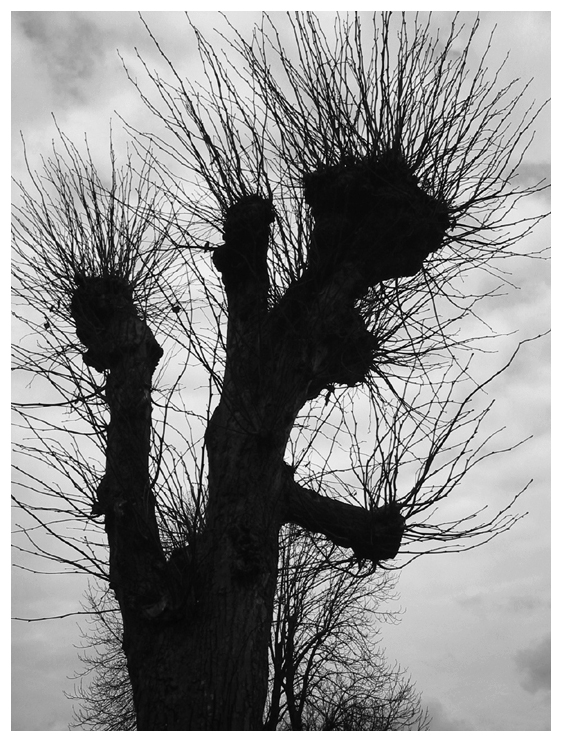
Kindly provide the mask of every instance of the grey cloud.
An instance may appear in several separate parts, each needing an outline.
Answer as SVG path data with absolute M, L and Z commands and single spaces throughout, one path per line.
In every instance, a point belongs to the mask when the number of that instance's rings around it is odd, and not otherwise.
M 546 206 L 550 206 L 551 198 L 550 188 L 551 182 L 551 166 L 549 162 L 533 161 L 530 157 L 528 160 L 519 164 L 517 170 L 515 183 L 520 188 L 533 188 L 540 183 L 543 190 L 538 191 L 534 194 L 533 198 L 537 200 L 546 212 Z M 543 114 L 543 118 L 548 119 L 548 109 Z
M 524 595 L 514 595 L 509 598 L 507 607 L 510 611 L 518 613 L 526 613 L 534 611 L 538 609 L 543 609 L 547 603 L 543 599 Z
M 486 613 L 491 613 L 499 611 L 509 612 L 510 615 L 514 613 L 523 613 L 528 614 L 539 610 L 541 611 L 548 610 L 548 601 L 541 597 L 536 597 L 525 595 L 491 596 L 493 595 L 482 593 L 469 596 L 463 596 L 456 599 L 456 601 L 463 609 L 480 616 Z
M 34 55 L 48 75 L 61 105 L 86 101 L 91 93 L 91 84 L 99 72 L 104 60 L 106 50 L 102 33 L 96 25 L 81 12 L 63 12 L 22 11 L 13 13 L 13 21 L 31 47 Z
M 489 599 L 485 599 L 485 595 L 484 597 L 483 594 L 474 594 L 476 595 L 462 596 L 457 599 L 458 604 L 464 608 L 480 613 L 485 606 L 489 603 Z
M 515 656 L 515 664 L 523 676 L 520 682 L 521 687 L 525 690 L 533 694 L 539 691 L 549 691 L 551 686 L 551 643 L 550 634 L 532 647 L 518 651 Z
M 428 711 L 431 718 L 430 731 L 470 731 L 476 729 L 471 724 L 461 719 L 455 718 L 445 707 L 441 702 L 435 699 L 429 699 L 427 702 Z

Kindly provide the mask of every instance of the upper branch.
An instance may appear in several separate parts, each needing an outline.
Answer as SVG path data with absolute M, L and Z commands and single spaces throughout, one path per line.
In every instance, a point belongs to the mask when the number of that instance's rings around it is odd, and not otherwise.
M 157 525 L 154 496 L 149 473 L 151 430 L 151 385 L 153 373 L 163 352 L 145 321 L 139 317 L 134 305 L 130 286 L 121 278 L 76 276 L 77 287 L 70 306 L 79 339 L 87 347 L 84 362 L 99 371 L 107 371 L 106 398 L 110 413 L 107 432 L 106 471 L 98 487 L 94 515 L 103 514 L 110 548 L 110 582 L 122 607 L 142 611 L 144 616 L 153 617 L 166 607 L 162 600 L 162 578 L 165 562 Z

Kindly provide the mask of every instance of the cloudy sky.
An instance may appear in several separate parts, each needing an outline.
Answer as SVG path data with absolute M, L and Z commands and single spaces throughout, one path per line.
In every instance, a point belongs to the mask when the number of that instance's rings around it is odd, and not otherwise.
M 529 515 L 511 531 L 479 549 L 460 554 L 427 556 L 406 567 L 400 577 L 398 606 L 403 610 L 402 623 L 382 627 L 387 656 L 409 670 L 433 717 L 434 731 L 542 731 L 550 728 L 549 384 L 548 341 L 525 346 L 519 358 L 493 390 L 497 399 L 492 422 L 498 428 L 506 425 L 513 440 L 534 436 L 522 450 L 482 467 L 470 483 L 476 499 L 493 495 L 503 502 L 532 478 L 535 482 L 519 507 Z M 105 157 L 110 118 L 118 126 L 115 110 L 140 128 L 150 128 L 149 117 L 124 74 L 117 52 L 132 60 L 135 46 L 152 62 L 155 54 L 135 12 L 12 12 L 12 81 L 13 169 L 15 177 L 23 177 L 19 131 L 23 132 L 31 159 L 48 152 L 54 134 L 51 113 L 55 114 L 60 128 L 77 142 L 87 132 L 92 149 Z M 13 730 L 66 730 L 71 717 L 71 703 L 62 694 L 73 689 L 68 679 L 80 666 L 73 644 L 79 640 L 76 617 L 37 623 L 14 622 L 13 631 Z M 509 51 L 509 70 L 513 77 L 534 78 L 533 95 L 540 101 L 550 96 L 550 14 L 530 12 L 482 12 L 482 38 L 497 24 L 493 58 L 500 60 Z M 520 287 L 490 308 L 486 319 L 496 331 L 518 333 L 498 346 L 497 365 L 508 356 L 519 338 L 534 336 L 549 327 L 548 268 L 537 261 L 515 266 L 514 282 Z M 17 571 L 13 580 L 13 614 L 28 618 L 77 611 L 85 583 L 81 578 L 37 576 Z M 195 49 L 187 41 L 187 26 L 182 12 L 147 12 L 149 24 L 179 69 L 188 74 Z M 547 116 L 542 118 L 527 164 L 534 173 L 548 173 L 550 146 Z M 529 251 L 549 246 L 550 237 L 545 223 L 526 242 Z M 219 22 L 213 13 L 195 12 L 194 19 L 204 30 Z M 258 14 L 235 12 L 231 17 L 239 27 L 249 26 Z M 538 200 L 527 208 L 545 211 L 549 205 Z M 436 13 L 443 26 L 450 20 L 450 13 Z

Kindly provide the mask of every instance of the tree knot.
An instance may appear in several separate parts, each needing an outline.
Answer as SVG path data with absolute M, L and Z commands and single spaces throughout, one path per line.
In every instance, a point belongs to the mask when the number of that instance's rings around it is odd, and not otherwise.
M 71 302 L 71 314 L 75 323 L 77 335 L 81 343 L 87 347 L 87 352 L 83 356 L 85 363 L 100 372 L 107 370 L 119 363 L 123 356 L 136 350 L 144 343 L 146 348 L 147 360 L 153 371 L 164 353 L 147 325 L 139 316 L 134 303 L 132 286 L 126 279 L 116 276 L 84 277 L 78 275 L 77 284 Z

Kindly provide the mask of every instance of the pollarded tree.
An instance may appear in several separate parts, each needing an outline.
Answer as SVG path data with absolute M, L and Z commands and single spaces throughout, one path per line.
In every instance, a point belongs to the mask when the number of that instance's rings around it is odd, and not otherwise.
M 268 683 L 268 646 L 277 580 L 279 530 L 287 522 L 327 538 L 347 564 L 367 571 L 429 541 L 458 550 L 460 538 L 486 539 L 510 528 L 517 518 L 506 504 L 489 517 L 472 512 L 452 523 L 435 521 L 435 506 L 491 448 L 478 435 L 487 407 L 471 408 L 483 384 L 472 385 L 457 332 L 461 320 L 474 315 L 477 298 L 457 281 L 514 253 L 514 246 L 538 221 L 516 217 L 516 204 L 542 186 L 518 184 L 516 172 L 530 141 L 537 107 L 525 108 L 525 89 L 487 75 L 485 55 L 474 70 L 467 63 L 478 20 L 458 52 L 463 29 L 454 23 L 445 39 L 432 38 L 430 21 L 376 14 L 369 43 L 359 18 L 336 17 L 333 33 L 325 32 L 314 14 L 289 14 L 290 36 L 285 39 L 266 16 L 248 41 L 227 23 L 224 56 L 192 26 L 204 72 L 203 84 L 185 82 L 157 44 L 173 82 L 144 66 L 156 98 L 140 93 L 165 130 L 151 135 L 133 131 L 134 144 L 128 163 L 105 178 L 65 138 L 39 175 L 29 168 L 35 193 L 23 184 L 15 221 L 15 293 L 25 306 L 18 315 L 33 331 L 16 352 L 16 367 L 50 382 L 70 417 L 64 420 L 21 404 L 24 423 L 38 438 L 21 449 L 66 476 L 66 484 L 22 464 L 19 477 L 30 496 L 15 498 L 30 519 L 60 541 L 63 549 L 52 557 L 108 580 L 121 610 L 124 646 L 139 730 L 248 730 L 261 728 Z M 180 390 L 180 383 L 196 386 L 205 371 L 209 393 L 202 413 Z M 63 531 L 60 521 L 69 516 L 89 525 L 84 532 Z M 94 526 L 100 518 L 110 558 Z M 27 528 L 31 548 L 47 551 Z M 106 464 L 96 469 L 96 445 Z M 335 447 L 349 452 L 345 466 Z

